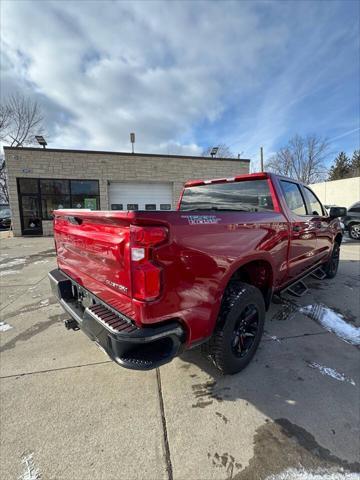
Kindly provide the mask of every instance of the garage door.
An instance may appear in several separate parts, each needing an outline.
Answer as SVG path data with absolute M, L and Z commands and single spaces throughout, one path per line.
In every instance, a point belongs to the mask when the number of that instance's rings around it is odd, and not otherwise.
M 171 183 L 152 183 L 148 184 L 138 183 L 132 183 L 128 182 L 124 183 L 116 182 L 111 182 L 109 186 L 109 206 L 111 210 L 170 210 L 172 207 L 172 194 L 173 188 Z

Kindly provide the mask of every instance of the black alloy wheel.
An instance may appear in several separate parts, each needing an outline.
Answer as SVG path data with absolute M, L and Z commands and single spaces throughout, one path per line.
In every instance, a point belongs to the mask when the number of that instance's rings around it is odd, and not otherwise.
M 255 305 L 251 304 L 252 305 L 247 305 L 241 313 L 233 331 L 232 348 L 233 353 L 237 356 L 242 358 L 246 356 L 254 343 L 259 327 L 259 313 Z

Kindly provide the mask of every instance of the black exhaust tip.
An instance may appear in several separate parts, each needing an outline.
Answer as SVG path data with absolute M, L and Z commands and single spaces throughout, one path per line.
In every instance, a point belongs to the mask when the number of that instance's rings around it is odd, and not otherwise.
M 72 330 L 76 331 L 80 329 L 80 328 L 77 322 L 73 319 L 68 319 L 64 321 L 64 324 L 67 330 Z

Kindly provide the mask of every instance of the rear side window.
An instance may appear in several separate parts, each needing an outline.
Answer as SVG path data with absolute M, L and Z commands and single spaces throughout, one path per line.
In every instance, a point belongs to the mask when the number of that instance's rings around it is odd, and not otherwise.
M 202 185 L 185 188 L 180 206 L 180 210 L 225 210 L 248 211 L 252 212 L 261 211 L 270 211 L 274 210 L 272 199 L 268 183 L 266 179 L 262 180 L 248 180 L 236 182 Z
M 281 180 L 282 189 L 283 189 L 286 202 L 288 206 L 291 211 L 298 215 L 306 215 L 307 213 L 305 203 L 299 187 L 297 184 L 287 181 Z
M 306 197 L 307 195 L 308 202 L 310 206 L 310 214 L 315 215 L 323 215 L 323 212 L 322 207 L 319 201 L 314 194 L 309 188 L 305 187 L 304 186 Z

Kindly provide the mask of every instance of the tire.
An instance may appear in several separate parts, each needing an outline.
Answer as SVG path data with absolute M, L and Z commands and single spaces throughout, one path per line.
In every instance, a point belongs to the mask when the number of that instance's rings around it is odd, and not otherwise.
M 336 275 L 338 270 L 340 253 L 340 244 L 337 242 L 335 242 L 333 248 L 331 256 L 327 263 L 325 265 L 323 269 L 325 272 L 327 278 L 334 278 Z
M 219 315 L 218 322 L 212 337 L 206 346 L 206 352 L 218 369 L 224 374 L 234 374 L 239 372 L 246 367 L 253 357 L 257 349 L 263 333 L 265 317 L 265 304 L 263 296 L 260 290 L 248 284 L 239 282 L 231 285 L 226 290 Z
M 349 226 L 349 237 L 355 240 L 360 240 L 360 224 L 358 223 L 354 223 L 350 225 Z

